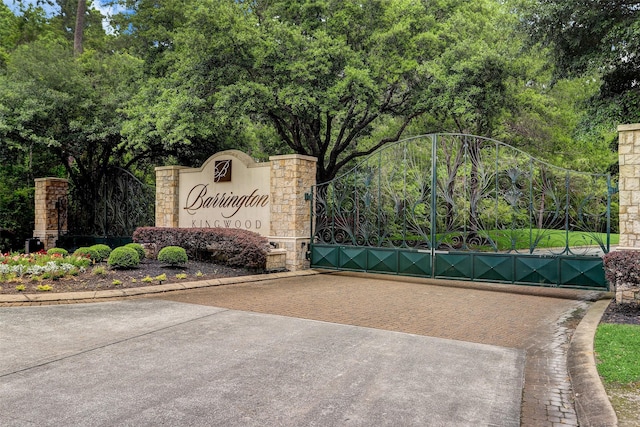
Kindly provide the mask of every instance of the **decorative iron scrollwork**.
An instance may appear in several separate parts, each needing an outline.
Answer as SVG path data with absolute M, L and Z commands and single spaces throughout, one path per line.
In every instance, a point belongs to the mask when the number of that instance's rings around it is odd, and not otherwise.
M 128 171 L 120 168 L 113 168 L 104 174 L 98 179 L 99 183 L 89 185 L 75 182 L 71 189 L 69 203 L 69 234 L 74 235 L 99 236 L 131 236 L 136 227 L 155 224 L 155 188 L 143 183 Z
M 609 175 L 577 172 L 553 166 L 501 142 L 477 136 L 454 134 L 438 134 L 411 138 L 382 148 L 365 159 L 348 172 L 329 182 L 314 187 L 313 238 L 318 243 L 358 246 L 473 251 L 566 254 L 583 254 L 596 248 L 604 252 L 609 250 L 611 187 Z

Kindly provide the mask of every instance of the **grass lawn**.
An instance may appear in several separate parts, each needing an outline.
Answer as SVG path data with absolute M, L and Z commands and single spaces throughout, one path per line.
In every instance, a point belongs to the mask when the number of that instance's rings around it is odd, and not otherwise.
M 528 249 L 533 241 L 536 248 L 541 248 L 564 247 L 568 238 L 569 247 L 590 246 L 597 246 L 601 242 L 606 243 L 607 238 L 606 233 L 592 233 L 588 232 L 572 231 L 567 234 L 564 230 L 533 229 L 516 229 L 512 230 L 493 230 L 486 232 L 497 245 L 499 250 L 518 249 Z M 619 243 L 619 234 L 610 234 L 610 244 L 615 245 Z
M 606 233 L 575 231 L 566 232 L 562 230 L 548 229 L 505 229 L 503 230 L 482 230 L 477 233 L 482 237 L 491 239 L 499 251 L 514 250 L 524 250 L 529 249 L 531 245 L 538 249 L 549 248 L 564 248 L 568 242 L 569 247 L 599 246 L 606 243 L 607 237 Z M 460 236 L 460 231 L 446 234 L 436 234 L 437 242 L 454 245 L 454 239 Z M 404 241 L 426 241 L 429 237 L 408 234 L 404 237 Z M 611 246 L 619 244 L 619 234 L 609 234 Z M 475 248 L 481 250 L 494 251 L 493 246 L 489 245 Z M 391 240 L 403 241 L 403 235 L 393 235 Z
M 640 325 L 631 325 L 602 323 L 598 327 L 596 334 L 594 347 L 599 361 L 598 370 L 600 374 L 606 382 L 612 382 L 626 384 L 631 383 L 640 382 Z
M 630 325 L 601 323 L 598 327 L 595 338 L 594 347 L 598 364 L 598 370 L 603 380 L 604 386 L 618 417 L 619 426 L 637 426 L 640 419 L 640 325 Z

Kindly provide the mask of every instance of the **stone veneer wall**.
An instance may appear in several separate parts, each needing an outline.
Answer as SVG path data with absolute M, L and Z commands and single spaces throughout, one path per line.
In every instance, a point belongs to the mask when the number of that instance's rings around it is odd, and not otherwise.
M 286 264 L 287 269 L 293 271 L 309 268 L 309 262 L 306 258 L 306 253 L 309 248 L 311 228 L 310 219 L 310 201 L 305 200 L 305 195 L 315 183 L 317 158 L 301 155 L 270 156 L 271 167 L 270 176 L 270 203 L 271 207 L 270 220 L 271 234 L 268 239 L 287 251 Z
M 186 168 L 182 166 L 167 166 L 165 167 L 159 167 L 155 168 L 156 174 L 156 190 L 155 213 L 155 223 L 156 227 L 178 227 L 179 221 L 179 170 Z
M 306 258 L 310 239 L 310 202 L 305 199 L 305 195 L 315 183 L 316 168 L 317 158 L 301 155 L 284 155 L 270 157 L 270 233 L 267 237 L 269 241 L 277 244 L 278 248 L 286 250 L 286 269 L 293 271 L 309 268 L 309 262 Z M 179 201 L 179 181 L 181 166 L 156 167 L 156 227 L 178 227 L 180 210 Z
M 44 250 L 55 247 L 58 237 L 58 210 L 57 203 L 61 201 L 60 224 L 61 231 L 67 231 L 67 206 L 68 180 L 60 178 L 41 178 L 35 180 L 35 217 L 33 237 L 37 237 L 44 245 Z
M 617 250 L 640 250 L 640 124 L 629 124 L 618 126 L 619 140 L 619 218 L 620 240 Z M 631 290 L 616 289 L 616 301 L 621 302 L 629 302 L 636 300 L 637 294 Z

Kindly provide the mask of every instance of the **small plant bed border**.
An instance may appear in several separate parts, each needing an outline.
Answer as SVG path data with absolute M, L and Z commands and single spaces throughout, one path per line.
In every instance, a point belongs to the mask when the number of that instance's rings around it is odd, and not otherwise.
M 129 269 L 112 269 L 104 262 L 90 265 L 83 271 L 71 276 L 69 275 L 52 279 L 45 279 L 39 278 L 35 280 L 28 276 L 0 282 L 0 294 L 22 294 L 94 291 L 114 289 L 136 288 L 171 283 L 205 280 L 210 280 L 225 277 L 235 277 L 256 274 L 256 272 L 248 269 L 233 267 L 201 261 L 190 261 L 179 267 L 172 267 L 157 260 L 143 259 L 138 267 Z

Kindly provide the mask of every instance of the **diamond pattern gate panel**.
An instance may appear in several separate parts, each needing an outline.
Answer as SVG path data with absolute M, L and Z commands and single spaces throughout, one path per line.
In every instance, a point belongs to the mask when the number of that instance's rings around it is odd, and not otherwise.
M 319 184 L 313 187 L 311 267 L 493 282 L 600 289 L 607 288 L 600 255 L 609 251 L 611 190 L 610 176 L 577 172 L 552 166 L 501 142 L 471 135 L 451 134 L 433 134 L 404 140 L 382 148 L 333 181 Z

